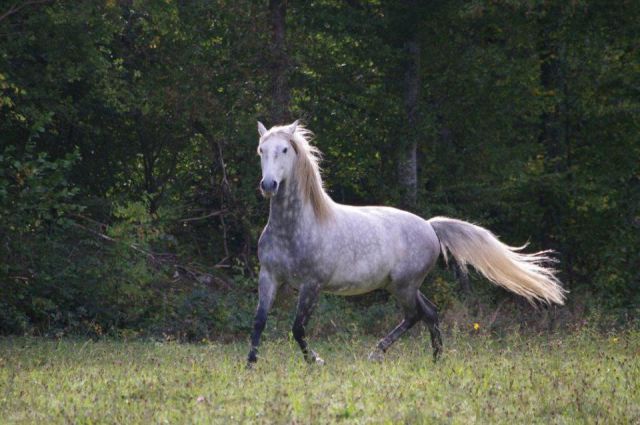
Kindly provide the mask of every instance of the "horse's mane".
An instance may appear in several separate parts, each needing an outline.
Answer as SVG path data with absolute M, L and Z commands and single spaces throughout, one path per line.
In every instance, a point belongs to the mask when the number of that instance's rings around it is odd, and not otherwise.
M 319 163 L 322 155 L 319 149 L 310 143 L 313 137 L 313 133 L 301 124 L 299 124 L 290 139 L 293 148 L 297 154 L 297 163 L 294 171 L 302 199 L 306 202 L 310 202 L 316 217 L 321 222 L 327 220 L 331 215 L 331 200 L 324 190 Z M 286 126 L 272 128 L 269 133 L 283 132 L 288 134 Z

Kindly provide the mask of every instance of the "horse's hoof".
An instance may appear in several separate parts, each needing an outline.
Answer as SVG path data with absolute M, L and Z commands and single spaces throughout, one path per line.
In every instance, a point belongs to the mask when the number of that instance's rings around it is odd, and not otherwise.
M 311 364 L 324 365 L 325 363 L 326 362 L 313 351 L 311 351 L 307 357 L 304 359 L 308 362 L 307 363 Z
M 375 350 L 371 352 L 368 357 L 368 360 L 374 362 L 382 362 L 384 359 L 384 354 L 382 351 L 378 350 Z
M 442 349 L 440 348 L 435 348 L 433 352 L 433 361 L 434 363 L 438 361 L 441 357 L 442 353 Z

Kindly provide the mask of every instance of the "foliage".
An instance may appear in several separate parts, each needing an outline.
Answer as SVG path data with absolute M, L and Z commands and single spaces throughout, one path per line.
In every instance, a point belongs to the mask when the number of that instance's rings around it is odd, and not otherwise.
M 256 242 L 269 210 L 258 194 L 259 168 L 255 158 L 256 118 L 269 123 L 269 89 L 273 71 L 269 9 L 258 2 L 63 1 L 33 3 L 0 19 L 0 238 L 0 333 L 166 334 L 193 340 L 245 333 L 255 304 Z M 317 135 L 316 143 L 324 153 L 325 183 L 332 197 L 343 203 L 399 205 L 396 159 L 409 130 L 423 135 L 418 146 L 418 215 L 445 214 L 481 223 L 515 246 L 529 240 L 532 249 L 556 249 L 562 278 L 571 291 L 570 308 L 575 310 L 586 299 L 610 309 L 634 311 L 640 302 L 640 154 L 638 110 L 640 2 L 449 1 L 407 8 L 394 1 L 287 1 L 286 38 L 292 113 L 302 118 Z M 417 129 L 407 129 L 402 94 L 402 41 L 409 26 L 420 28 L 421 82 Z M 326 298 L 321 309 L 344 309 L 345 318 L 390 311 L 376 294 L 352 302 Z M 440 271 L 425 288 L 443 309 L 456 304 L 460 298 L 453 273 Z M 508 296 L 494 289 L 479 289 L 465 299 L 497 305 Z
M 77 190 L 67 181 L 66 175 L 68 171 L 79 158 L 76 152 L 61 159 L 51 160 L 44 152 L 34 153 L 34 144 L 28 144 L 20 154 L 13 145 L 6 147 L 0 157 L 0 255 L 3 259 L 0 266 L 0 329 L 11 332 L 25 331 L 31 319 L 46 320 L 43 316 L 54 307 L 54 299 L 63 294 L 52 295 L 56 290 L 58 276 L 56 271 L 47 267 L 53 259 L 46 255 L 58 249 L 59 233 L 71 225 L 66 215 L 81 209 L 72 199 Z

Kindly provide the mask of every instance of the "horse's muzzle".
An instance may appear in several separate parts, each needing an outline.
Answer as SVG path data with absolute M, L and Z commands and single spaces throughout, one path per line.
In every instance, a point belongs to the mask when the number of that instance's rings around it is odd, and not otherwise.
M 260 183 L 260 188 L 262 193 L 264 197 L 269 198 L 277 193 L 278 187 L 278 182 L 272 179 L 263 178 L 261 182 Z

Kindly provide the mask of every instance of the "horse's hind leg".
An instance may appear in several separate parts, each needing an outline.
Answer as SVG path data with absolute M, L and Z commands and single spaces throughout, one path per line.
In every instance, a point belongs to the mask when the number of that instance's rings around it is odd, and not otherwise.
M 384 354 L 391 345 L 399 339 L 402 335 L 416 324 L 420 317 L 419 315 L 415 314 L 411 315 L 405 315 L 405 317 L 399 325 L 395 328 L 376 345 L 376 349 L 369 354 L 369 360 L 381 360 Z
M 439 327 L 439 321 L 436 306 L 429 300 L 426 297 L 420 290 L 417 290 L 417 298 L 418 304 L 422 312 L 422 318 L 426 323 L 429 328 L 433 350 L 433 354 L 434 362 L 438 358 L 442 350 L 442 342 L 441 333 Z
M 320 290 L 319 285 L 303 285 L 300 289 L 296 314 L 292 330 L 293 336 L 298 343 L 306 361 L 312 363 L 324 364 L 324 360 L 319 357 L 315 352 L 309 349 L 305 336 L 305 328 L 309 320 L 313 310 L 317 302 Z
M 418 305 L 414 291 L 408 290 L 412 287 L 408 286 L 400 290 L 391 291 L 404 311 L 404 318 L 400 324 L 395 328 L 376 345 L 376 349 L 369 354 L 369 360 L 380 360 L 389 347 L 401 337 L 406 332 L 414 326 L 419 321 L 423 314 L 421 309 Z

